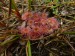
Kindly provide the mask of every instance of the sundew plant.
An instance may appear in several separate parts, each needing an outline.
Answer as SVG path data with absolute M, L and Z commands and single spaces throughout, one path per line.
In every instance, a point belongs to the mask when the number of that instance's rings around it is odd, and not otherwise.
M 0 0 L 0 56 L 75 56 L 75 0 Z
M 46 13 L 42 12 L 41 13 L 33 12 L 35 13 L 29 12 L 25 12 L 22 16 L 22 18 L 23 22 L 21 26 L 19 26 L 19 30 L 22 35 L 25 35 L 23 37 L 27 38 L 25 37 L 29 38 L 30 36 L 30 39 L 34 39 L 39 38 L 42 36 L 45 37 L 43 36 L 48 35 L 52 33 L 56 30 L 58 29 L 59 25 L 59 23 L 56 18 L 53 17 L 49 18 L 48 18 Z

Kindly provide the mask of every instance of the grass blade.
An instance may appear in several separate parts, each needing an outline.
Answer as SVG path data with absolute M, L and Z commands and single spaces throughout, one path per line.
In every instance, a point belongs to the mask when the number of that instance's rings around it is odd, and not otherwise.
M 10 4 L 9 2 L 9 18 L 11 14 L 11 0 L 9 0 Z
M 14 0 L 10 0 L 11 2 L 11 8 L 15 10 L 14 14 L 15 13 L 20 19 L 21 17 L 21 16 L 18 10 Z
M 26 50 L 26 55 L 28 56 L 32 56 L 31 53 L 31 46 L 29 45 L 31 45 L 29 40 L 27 41 Z
M 31 4 L 32 0 L 28 0 L 28 6 L 29 12 L 31 9 Z
M 63 34 L 75 35 L 75 32 L 64 32 Z
M 0 42 L 0 46 L 3 46 L 16 40 L 20 37 L 16 35 L 12 35 L 14 36 L 9 38 L 8 39 L 1 43 Z

